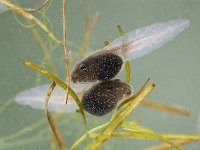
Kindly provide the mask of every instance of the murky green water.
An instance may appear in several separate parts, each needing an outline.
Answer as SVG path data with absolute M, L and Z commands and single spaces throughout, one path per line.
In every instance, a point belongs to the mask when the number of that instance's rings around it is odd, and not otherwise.
M 68 15 L 67 18 L 68 40 L 73 41 L 72 51 L 78 51 L 76 45 L 80 45 L 84 36 L 86 27 L 86 18 L 88 11 L 91 16 L 97 12 L 101 13 L 100 14 L 93 32 L 89 48 L 92 50 L 102 48 L 104 40 L 112 40 L 119 36 L 116 27 L 119 23 L 126 32 L 152 23 L 171 20 L 175 19 L 186 18 L 192 22 L 189 28 L 173 40 L 149 55 L 142 57 L 131 62 L 132 75 L 131 82 L 135 90 L 140 87 L 147 77 L 151 77 L 151 80 L 157 85 L 154 91 L 150 94 L 149 99 L 160 102 L 182 106 L 190 111 L 193 114 L 187 118 L 172 114 L 151 109 L 144 107 L 139 107 L 128 120 L 141 119 L 141 124 L 158 132 L 171 133 L 183 133 L 188 134 L 197 132 L 196 126 L 196 122 L 200 107 L 200 96 L 199 92 L 200 88 L 200 69 L 199 71 L 200 57 L 200 23 L 199 19 L 200 13 L 200 0 L 167 0 L 133 0 L 88 1 L 89 3 L 83 0 L 68 1 L 67 11 Z M 13 97 L 18 93 L 34 86 L 51 82 L 45 77 L 40 75 L 21 64 L 21 59 L 27 59 L 49 69 L 48 64 L 40 47 L 34 38 L 30 29 L 24 27 L 17 22 L 16 18 L 26 25 L 26 21 L 11 11 L 8 11 L 0 14 L 0 75 L 1 79 L 0 84 L 0 149 L 9 149 L 22 150 L 20 149 L 37 150 L 50 149 L 50 138 L 48 130 L 48 126 L 42 110 L 35 110 L 25 106 L 20 106 L 14 102 Z M 67 146 L 71 145 L 74 141 L 84 133 L 81 116 L 77 114 L 63 114 L 58 121 Z M 64 70 L 65 66 L 64 61 L 63 49 L 50 40 L 36 25 L 35 27 L 39 32 L 52 58 L 52 61 L 56 68 L 56 72 L 64 81 Z M 53 32 L 58 39 L 62 39 L 62 10 L 60 1 L 54 1 L 49 8 L 46 14 L 51 24 L 42 16 L 41 21 L 45 21 L 49 28 L 53 27 Z M 127 150 L 132 149 L 139 150 L 159 143 L 141 140 L 123 139 L 111 139 L 103 145 L 102 149 L 122 149 Z M 112 115 L 108 115 L 100 118 L 87 116 L 89 129 L 109 120 Z M 188 150 L 198 150 L 200 147 L 199 143 L 193 143 L 184 147 Z M 18 134 L 22 130 L 31 125 L 37 127 L 33 130 L 24 134 Z M 36 5 L 32 2 L 27 1 L 25 2 L 19 1 L 19 3 L 25 7 L 30 7 Z M 124 70 L 120 76 L 124 80 Z M 3 109 L 6 104 L 8 106 Z M 78 148 L 83 150 L 83 147 Z M 33 128 L 29 127 L 27 130 Z

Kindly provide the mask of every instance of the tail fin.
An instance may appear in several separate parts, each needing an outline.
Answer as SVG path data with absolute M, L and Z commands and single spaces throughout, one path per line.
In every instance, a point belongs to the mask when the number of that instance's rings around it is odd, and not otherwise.
M 151 52 L 155 49 L 160 47 L 166 43 L 167 42 L 171 40 L 180 33 L 188 27 L 190 23 L 190 21 L 186 19 L 182 19 L 178 20 L 172 20 L 172 21 L 156 23 L 142 28 L 134 30 L 125 34 L 123 40 L 120 39 L 122 38 L 117 38 L 117 39 L 110 43 L 109 48 L 113 48 L 123 46 L 126 48 L 121 48 L 122 52 L 120 53 L 124 54 L 127 59 L 130 60 L 140 57 L 147 54 Z
M 45 109 L 45 97 L 47 93 L 47 91 L 50 86 L 51 85 L 46 84 L 44 85 L 38 86 L 24 91 L 19 93 L 15 98 L 15 102 L 21 105 L 28 105 L 35 109 Z M 76 109 L 78 109 L 78 107 L 77 105 L 71 96 L 69 96 L 67 105 L 64 104 L 65 92 L 63 89 L 58 86 L 56 86 L 51 96 L 49 101 L 48 106 L 49 111 L 56 112 L 75 112 Z M 70 86 L 76 93 L 80 94 L 86 86 L 87 85 L 72 85 Z

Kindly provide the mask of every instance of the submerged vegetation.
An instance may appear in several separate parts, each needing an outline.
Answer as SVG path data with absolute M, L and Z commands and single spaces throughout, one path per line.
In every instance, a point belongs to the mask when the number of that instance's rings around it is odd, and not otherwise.
M 27 60 L 22 60 L 22 63 L 27 67 L 32 69 L 45 76 L 52 81 L 52 84 L 47 92 L 46 98 L 44 98 L 45 104 L 45 115 L 49 125 L 52 130 L 53 135 L 51 138 L 51 148 L 55 150 L 58 146 L 62 150 L 69 149 L 74 150 L 79 146 L 87 139 L 91 139 L 84 149 L 90 150 L 99 148 L 108 140 L 112 138 L 130 138 L 134 139 L 157 140 L 164 142 L 165 144 L 147 148 L 150 150 L 161 150 L 175 148 L 180 150 L 183 149 L 181 145 L 200 140 L 200 135 L 196 134 L 170 134 L 160 133 L 139 125 L 140 120 L 128 121 L 126 120 L 135 110 L 140 104 L 151 108 L 174 113 L 184 116 L 188 116 L 191 114 L 184 109 L 169 105 L 156 103 L 152 101 L 146 100 L 146 96 L 155 88 L 155 84 L 150 82 L 150 78 L 149 77 L 142 87 L 132 96 L 123 101 L 117 108 L 109 121 L 92 129 L 88 130 L 87 117 L 81 104 L 81 101 L 75 92 L 70 88 L 69 69 L 69 59 L 67 46 L 66 23 L 66 0 L 62 0 L 63 14 L 63 42 L 59 40 L 55 36 L 47 27 L 47 26 L 31 14 L 33 13 L 37 13 L 49 5 L 50 1 L 49 0 L 45 0 L 43 4 L 35 9 L 25 9 L 7 0 L 0 0 L 0 2 L 16 13 L 25 18 L 28 23 L 32 22 L 40 27 L 46 34 L 48 38 L 49 38 L 63 48 L 65 57 L 66 71 L 66 82 L 63 81 L 54 73 L 56 69 L 51 60 L 51 57 L 40 36 L 38 32 L 34 27 L 30 27 L 30 29 L 44 53 L 46 61 L 50 67 L 50 72 L 42 67 Z M 78 112 L 80 113 L 83 119 L 83 126 L 85 133 L 70 146 L 65 144 L 64 140 L 59 129 L 65 127 L 66 122 L 59 120 L 59 115 L 54 118 L 48 110 L 48 102 L 52 92 L 53 92 L 55 86 L 59 86 L 66 91 L 66 96 L 63 100 L 63 105 L 67 104 L 68 94 L 73 97 L 79 108 Z M 33 124 L 28 126 L 13 134 L 4 137 L 0 137 L 0 148 L 3 149 L 15 146 L 16 143 L 23 145 L 23 144 L 40 141 L 46 141 L 48 137 L 47 135 L 48 129 L 41 130 L 31 138 L 18 141 L 12 141 L 12 139 L 25 135 L 28 132 L 34 132 L 38 128 L 45 125 L 45 120 L 40 120 Z M 82 56 L 85 52 L 84 49 L 87 49 L 92 31 L 98 18 L 99 14 L 97 13 L 87 21 L 87 28 L 83 42 L 78 50 Z M 128 60 L 125 60 L 126 76 L 126 82 L 130 84 L 131 76 L 131 69 Z M 0 115 L 11 103 L 11 101 L 7 101 L 4 105 L 0 107 Z M 118 26 L 119 33 L 122 40 L 124 35 L 122 28 Z M 104 42 L 105 46 L 109 45 L 109 41 Z

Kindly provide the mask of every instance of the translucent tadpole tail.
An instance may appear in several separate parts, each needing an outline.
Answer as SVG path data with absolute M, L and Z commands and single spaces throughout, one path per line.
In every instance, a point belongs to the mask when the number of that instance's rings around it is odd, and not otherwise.
M 189 20 L 185 19 L 182 19 L 178 20 L 172 20 L 172 21 L 156 23 L 142 28 L 134 30 L 129 32 L 124 35 L 123 39 L 119 38 L 110 43 L 109 48 L 114 48 L 122 46 L 121 50 L 120 48 L 122 54 L 129 60 L 131 60 L 140 57 L 149 53 L 165 44 L 167 42 L 171 40 L 176 36 L 183 31 L 189 26 L 190 22 Z
M 24 91 L 17 94 L 15 98 L 15 102 L 21 105 L 26 105 L 30 106 L 35 109 L 45 109 L 45 97 L 50 86 L 49 84 L 45 84 L 45 85 L 38 86 Z M 49 100 L 48 106 L 48 110 L 54 112 L 63 112 L 61 113 L 68 112 L 75 112 L 78 107 L 77 105 L 71 96 L 69 96 L 68 103 L 67 105 L 64 104 L 65 92 L 63 89 L 58 86 L 56 86 Z M 70 87 L 79 95 L 85 87 L 85 85 L 71 85 Z

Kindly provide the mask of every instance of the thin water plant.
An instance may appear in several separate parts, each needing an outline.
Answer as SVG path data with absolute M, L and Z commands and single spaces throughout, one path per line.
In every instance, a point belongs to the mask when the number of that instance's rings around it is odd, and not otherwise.
M 63 138 L 62 137 L 58 129 L 57 130 L 57 126 L 56 123 L 51 115 L 48 110 L 48 102 L 51 95 L 56 85 L 57 84 L 53 81 L 47 92 L 47 94 L 45 100 L 45 114 L 49 123 L 50 126 L 53 132 L 55 138 L 58 143 L 60 149 L 62 150 L 66 150 L 66 149 Z

